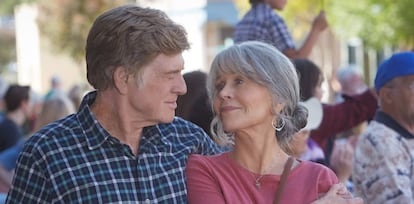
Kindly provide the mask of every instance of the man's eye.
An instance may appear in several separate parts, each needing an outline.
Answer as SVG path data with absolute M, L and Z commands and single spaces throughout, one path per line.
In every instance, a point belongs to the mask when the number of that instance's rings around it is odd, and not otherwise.
M 414 90 L 414 82 L 412 82 L 408 84 L 408 88 L 412 90 Z

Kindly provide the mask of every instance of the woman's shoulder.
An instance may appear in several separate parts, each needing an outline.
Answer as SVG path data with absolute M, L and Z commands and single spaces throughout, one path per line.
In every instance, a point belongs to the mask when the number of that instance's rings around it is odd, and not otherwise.
M 226 168 L 228 163 L 228 159 L 227 152 L 226 152 L 214 155 L 207 155 L 193 154 L 189 156 L 187 164 L 187 168 L 205 169 L 206 170 L 217 171 L 220 169 Z
M 301 174 L 307 174 L 315 176 L 320 175 L 325 175 L 329 177 L 336 177 L 335 173 L 328 167 L 326 166 L 315 162 L 309 161 L 297 160 L 300 162 L 298 166 L 297 167 L 297 171 L 301 172 Z
M 321 164 L 310 161 L 306 161 L 298 160 L 300 162 L 292 172 L 289 177 L 291 180 L 292 184 L 297 184 L 303 187 L 300 189 L 304 192 L 311 192 L 313 188 L 313 191 L 319 193 L 326 193 L 332 185 L 338 183 L 339 181 L 337 177 L 333 171 L 326 166 Z
M 189 156 L 188 163 L 192 163 L 209 164 L 216 164 L 221 162 L 226 159 L 226 152 L 222 153 L 221 153 L 214 155 L 206 155 L 196 154 L 192 154 Z

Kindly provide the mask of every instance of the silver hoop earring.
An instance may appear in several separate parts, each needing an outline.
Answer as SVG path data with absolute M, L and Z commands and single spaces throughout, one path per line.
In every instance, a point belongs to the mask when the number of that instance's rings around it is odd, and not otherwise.
M 281 120 L 280 126 L 278 123 L 277 125 L 276 119 L 275 117 L 272 121 L 272 126 L 275 130 L 279 132 L 284 128 L 285 124 L 285 120 L 283 118 L 279 119 Z

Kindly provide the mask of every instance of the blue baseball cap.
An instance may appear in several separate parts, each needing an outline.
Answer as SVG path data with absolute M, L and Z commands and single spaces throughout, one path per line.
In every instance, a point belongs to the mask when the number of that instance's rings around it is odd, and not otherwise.
M 405 76 L 414 74 L 414 52 L 401 52 L 399 53 L 393 54 L 391 57 L 383 61 L 380 65 L 377 71 L 375 79 L 375 88 L 377 92 L 378 93 L 380 89 L 381 88 L 388 82 L 397 77 Z

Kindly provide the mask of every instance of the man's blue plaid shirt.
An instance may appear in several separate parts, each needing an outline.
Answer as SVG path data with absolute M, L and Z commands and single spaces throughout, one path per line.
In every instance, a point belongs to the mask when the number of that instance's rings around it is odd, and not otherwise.
M 96 92 L 92 92 L 85 96 L 78 112 L 43 128 L 32 136 L 26 143 L 19 157 L 14 178 L 13 185 L 8 194 L 7 203 L 181 203 L 187 203 L 186 194 L 185 169 L 188 156 L 193 153 L 208 154 L 214 154 L 221 151 L 200 128 L 179 118 L 175 118 L 173 122 L 144 128 L 140 143 L 138 156 L 134 156 L 129 146 L 123 144 L 103 129 L 89 108 L 96 96 Z

